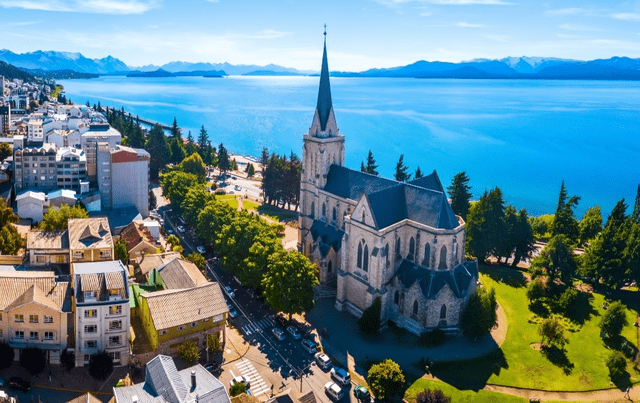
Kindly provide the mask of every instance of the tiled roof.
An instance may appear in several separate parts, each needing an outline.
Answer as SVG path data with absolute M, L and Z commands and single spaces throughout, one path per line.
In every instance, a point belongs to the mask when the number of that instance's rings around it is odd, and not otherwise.
M 324 190 L 342 198 L 358 201 L 364 193 L 371 193 L 391 186 L 395 186 L 398 182 L 358 171 L 349 169 L 345 167 L 333 164 L 330 168 L 327 177 L 327 181 Z
M 315 243 L 320 238 L 319 244 L 321 253 L 325 258 L 331 247 L 337 252 L 340 250 L 342 238 L 344 234 L 344 231 L 339 230 L 332 226 L 327 225 L 325 222 L 319 220 L 315 220 L 310 230 L 312 236 Z
M 405 289 L 409 289 L 414 283 L 418 283 L 425 298 L 430 299 L 435 298 L 442 288 L 447 284 L 457 298 L 461 298 L 465 297 L 470 283 L 477 275 L 474 276 L 472 267 L 476 261 L 457 265 L 453 271 L 445 270 L 431 270 L 405 259 L 401 263 L 394 277 L 400 281 Z
M 90 393 L 86 393 L 80 396 L 65 403 L 102 403 L 102 401 L 94 396 Z
M 4 270 L 0 272 L 0 311 L 11 305 L 17 300 L 23 301 L 29 299 L 44 302 L 48 306 L 54 306 L 59 310 L 61 309 L 66 312 L 70 310 L 70 289 L 68 283 L 55 283 L 55 273 L 48 271 L 10 271 Z M 42 295 L 51 301 L 53 305 L 49 305 L 49 302 L 42 300 Z M 34 290 L 28 293 L 29 289 L 35 287 L 38 291 Z
M 49 298 L 43 292 L 38 286 L 33 285 L 19 297 L 10 304 L 4 308 L 8 311 L 14 309 L 15 309 L 26 304 L 34 302 L 41 304 L 52 309 L 60 311 L 62 307 L 55 303 Z
M 52 231 L 33 229 L 27 233 L 27 250 L 32 249 L 67 249 L 68 253 L 69 245 L 68 230 L 56 230 Z
M 97 218 L 70 219 L 68 223 L 69 238 L 70 248 L 74 250 L 105 248 L 113 248 L 113 243 L 107 218 L 103 217 Z
M 175 258 L 157 269 L 158 270 L 167 289 L 179 289 L 195 287 L 195 286 L 208 283 L 208 280 L 203 275 L 195 264 L 187 260 L 179 258 Z
M 156 330 L 165 329 L 208 318 L 228 312 L 228 308 L 218 283 L 208 283 L 193 288 L 168 290 L 159 291 L 142 294 L 141 297 L 146 299 L 153 322 Z
M 164 265 L 174 259 L 181 256 L 179 252 L 165 252 L 167 253 L 158 254 L 144 255 L 142 260 L 140 263 L 140 270 L 143 275 L 145 275 L 153 269 L 158 268 Z
M 145 226 L 142 221 L 134 221 L 122 230 L 120 236 L 125 242 L 127 246 L 127 251 L 131 251 L 134 247 L 145 241 L 153 245 L 155 241 L 153 237 L 149 231 Z

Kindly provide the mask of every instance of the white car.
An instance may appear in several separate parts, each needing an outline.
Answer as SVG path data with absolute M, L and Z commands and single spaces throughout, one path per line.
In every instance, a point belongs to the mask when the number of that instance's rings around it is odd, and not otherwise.
M 281 328 L 277 327 L 273 327 L 271 330 L 271 331 L 278 341 L 282 341 L 285 340 L 286 337 L 284 332 Z
M 237 383 L 244 383 L 247 389 L 251 388 L 250 387 L 250 383 L 249 379 L 245 376 L 244 375 L 240 375 L 230 380 L 230 386 L 232 387 Z
M 186 232 L 186 228 L 185 230 L 184 226 L 178 226 L 178 228 L 177 228 L 179 232 L 184 233 Z
M 319 352 L 315 354 L 315 358 L 316 362 L 320 368 L 324 369 L 328 369 L 332 367 L 332 364 L 330 359 L 325 353 Z
M 340 400 L 344 395 L 344 394 L 341 388 L 335 383 L 330 381 L 324 385 L 325 391 L 333 400 Z
M 235 293 L 233 291 L 230 286 L 225 286 L 225 290 L 229 296 L 230 297 L 232 298 L 235 297 Z
M 334 368 L 336 367 L 332 368 L 330 372 L 332 378 L 337 379 L 335 380 L 341 383 L 341 384 L 346 386 L 350 384 L 351 381 L 349 373 L 344 369 L 342 368 Z
M 311 354 L 315 354 L 317 351 L 316 343 L 310 340 L 306 339 L 303 339 L 301 343 L 303 348 L 309 353 Z
M 239 315 L 238 314 L 236 310 L 232 305 L 228 304 L 228 309 L 229 315 L 231 318 L 235 318 Z
M 205 247 L 200 245 L 201 246 L 197 246 L 196 251 L 197 249 L 197 252 L 201 254 L 205 254 L 206 252 L 206 251 Z

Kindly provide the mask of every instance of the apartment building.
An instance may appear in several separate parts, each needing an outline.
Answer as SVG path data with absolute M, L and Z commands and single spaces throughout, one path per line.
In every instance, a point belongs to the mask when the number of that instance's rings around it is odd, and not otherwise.
M 27 124 L 27 138 L 29 142 L 34 143 L 44 143 L 43 119 L 30 119 Z
M 78 193 L 82 192 L 81 186 L 82 182 L 86 182 L 87 178 L 87 160 L 85 152 L 80 149 L 69 147 L 65 147 L 58 150 L 56 154 L 57 178 L 57 189 L 70 189 L 74 190 Z
M 98 143 L 104 142 L 108 143 L 110 147 L 114 147 L 120 143 L 122 137 L 119 131 L 113 128 L 108 124 L 92 124 L 87 132 L 83 133 L 81 137 L 81 145 L 87 156 L 88 180 L 93 183 L 97 183 L 97 161 Z
M 33 266 L 64 265 L 68 266 L 69 260 L 69 245 L 68 230 L 58 230 L 50 231 L 37 229 L 33 229 L 28 232 L 26 249 L 29 256 L 29 264 Z
M 89 363 L 91 355 L 104 351 L 111 355 L 115 365 L 127 365 L 129 361 L 129 337 L 130 315 L 128 279 L 127 270 L 120 260 L 72 264 L 72 285 L 74 290 L 73 303 L 75 338 L 76 366 L 83 366 Z
M 40 147 L 25 147 L 24 136 L 14 136 L 14 176 L 16 191 L 19 192 L 24 189 L 33 189 L 45 192 L 57 188 L 57 173 L 56 158 L 57 150 L 55 145 L 46 143 Z
M 89 262 L 108 261 L 112 260 L 114 255 L 114 246 L 112 237 L 110 231 L 109 223 L 107 217 L 99 217 L 95 218 L 71 219 L 68 222 L 70 262 L 75 263 Z

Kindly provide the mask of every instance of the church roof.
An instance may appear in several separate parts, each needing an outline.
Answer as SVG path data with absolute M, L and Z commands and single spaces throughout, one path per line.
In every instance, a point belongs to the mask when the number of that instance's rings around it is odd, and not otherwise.
M 457 227 L 459 223 L 446 197 L 436 171 L 427 176 L 408 183 L 394 181 L 336 165 L 332 165 L 327 176 L 327 181 L 324 190 L 337 196 L 353 200 L 358 200 L 366 193 L 377 228 L 381 229 L 398 222 L 407 219 L 436 228 L 445 229 L 452 229 Z
M 470 282 L 477 278 L 477 270 L 476 261 L 470 261 L 457 265 L 453 271 L 435 270 L 431 270 L 417 264 L 408 260 L 404 259 L 394 276 L 400 281 L 405 289 L 412 287 L 417 282 L 423 294 L 426 299 L 434 299 L 446 283 L 457 298 L 465 298 Z
M 320 251 L 323 257 L 327 255 L 331 247 L 337 252 L 341 249 L 341 243 L 344 232 L 319 220 L 315 220 L 310 231 L 315 243 L 320 239 L 319 243 Z
M 325 33 L 325 37 L 323 57 L 320 77 L 320 81 L 317 105 L 316 109 L 319 115 L 320 121 L 321 131 L 325 131 L 332 107 L 332 103 L 330 85 L 327 57 L 326 44 L 326 31 Z

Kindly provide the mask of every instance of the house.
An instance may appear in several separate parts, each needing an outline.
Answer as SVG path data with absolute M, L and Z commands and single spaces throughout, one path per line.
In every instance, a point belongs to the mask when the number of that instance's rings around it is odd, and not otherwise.
M 56 282 L 55 273 L 50 271 L 18 271 L 0 270 L 0 342 L 6 342 L 16 350 L 15 360 L 19 360 L 21 349 L 36 345 L 44 351 L 47 362 L 52 363 L 59 363 L 60 355 L 67 346 L 69 328 L 72 324 L 71 317 L 71 289 L 68 282 Z
M 165 265 L 174 259 L 181 256 L 179 252 L 174 252 L 172 251 L 159 254 L 155 254 L 143 255 L 141 260 L 139 263 L 139 267 L 136 271 L 136 276 L 139 280 L 143 282 L 149 280 L 148 275 L 152 270 Z
M 103 217 L 96 218 L 70 219 L 68 223 L 70 256 L 70 262 L 94 262 L 99 261 L 112 260 L 114 255 L 114 246 L 107 218 Z
M 114 365 L 127 365 L 129 361 L 129 338 L 130 318 L 128 272 L 120 260 L 112 261 L 81 263 L 72 263 L 72 285 L 74 290 L 73 307 L 75 335 L 76 366 L 82 366 L 89 363 L 91 356 L 101 351 L 106 351 L 113 359 Z
M 197 286 L 208 283 L 208 281 L 195 264 L 185 259 L 179 258 L 175 258 L 156 269 L 162 278 L 162 281 L 166 289 L 180 289 L 196 287 Z
M 33 229 L 28 232 L 26 249 L 29 256 L 29 265 L 34 266 L 63 265 L 68 266 L 70 255 L 68 230 L 56 230 L 52 231 Z
M 63 205 L 67 205 L 71 207 L 75 206 L 77 200 L 75 194 L 77 193 L 73 190 L 67 189 L 60 189 L 48 193 L 47 195 L 50 205 L 59 209 Z
M 230 399 L 223 384 L 200 364 L 178 371 L 171 357 L 160 355 L 146 363 L 145 374 L 145 382 L 130 386 L 114 387 L 113 392 L 116 403 L 196 403 L 230 403 Z
M 139 263 L 144 255 L 156 253 L 158 247 L 153 237 L 142 221 L 136 220 L 123 229 L 119 237 L 125 241 L 129 258 L 131 262 Z
M 43 192 L 25 191 L 20 194 L 16 197 L 17 215 L 21 218 L 30 219 L 34 222 L 41 222 L 50 205 L 48 198 Z
M 102 403 L 102 401 L 90 393 L 88 392 L 86 393 L 66 402 L 67 403 Z

